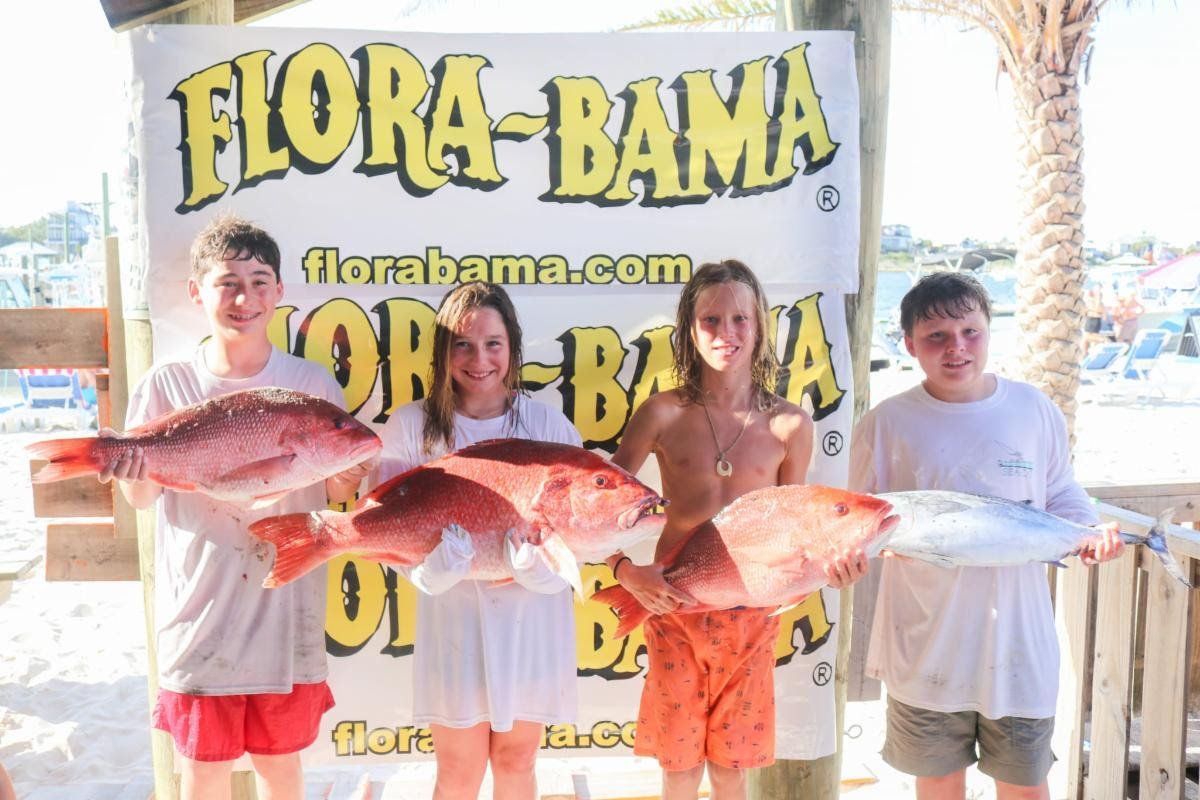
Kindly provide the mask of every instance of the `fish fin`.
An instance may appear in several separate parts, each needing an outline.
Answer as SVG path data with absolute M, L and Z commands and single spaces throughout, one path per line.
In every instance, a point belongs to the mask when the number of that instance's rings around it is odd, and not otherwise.
M 42 483 L 58 481 L 100 472 L 100 466 L 92 453 L 97 437 L 81 437 L 77 438 L 57 439 L 37 442 L 26 445 L 26 449 L 31 455 L 49 461 L 31 478 L 34 483 Z
M 204 489 L 193 482 L 165 476 L 155 472 L 150 472 L 148 476 L 150 480 L 166 488 L 182 492 L 192 492 Z
M 268 507 L 275 504 L 284 497 L 291 493 L 290 489 L 255 497 L 249 506 L 249 510 L 257 510 Z
M 1170 524 L 1174 516 L 1174 507 L 1163 511 L 1158 517 L 1155 524 L 1147 533 L 1142 541 L 1156 556 L 1166 572 L 1186 587 L 1193 588 L 1193 584 L 1180 565 L 1169 551 L 1165 537 L 1166 526 Z
M 780 606 L 780 607 L 770 614 L 771 617 L 780 616 L 790 611 L 800 605 L 809 595 L 805 594 Z
M 242 465 L 221 475 L 214 483 L 228 482 L 235 483 L 249 479 L 270 482 L 286 475 L 291 469 L 297 457 L 293 452 Z
M 1065 569 L 1068 566 L 1060 559 L 1058 560 L 1048 560 L 1044 562 L 1048 565 L 1053 566 L 1057 568 L 1061 568 Z
M 550 533 L 543 538 L 540 544 L 536 546 L 541 552 L 547 564 L 551 567 L 552 571 L 569 584 L 579 598 L 583 599 L 582 581 L 579 569 L 574 555 L 567 546 L 561 536 L 556 533 Z
M 625 636 L 652 615 L 627 589 L 619 585 L 612 585 L 593 594 L 592 599 L 611 607 L 618 619 L 618 625 L 614 635 L 619 638 Z
M 327 526 L 326 515 L 338 512 L 308 512 L 269 517 L 252 523 L 248 530 L 251 535 L 274 545 L 276 552 L 275 563 L 263 582 L 263 588 L 276 588 L 298 579 L 326 561 L 334 553 L 326 553 L 317 542 L 317 535 Z
M 489 585 L 490 588 L 496 588 L 515 583 L 514 577 L 506 577 L 492 581 Z

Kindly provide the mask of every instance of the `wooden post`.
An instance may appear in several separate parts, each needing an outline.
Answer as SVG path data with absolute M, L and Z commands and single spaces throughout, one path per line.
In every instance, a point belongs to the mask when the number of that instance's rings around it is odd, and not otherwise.
M 845 297 L 846 315 L 852 358 L 855 401 L 853 419 L 856 423 L 869 406 L 869 368 L 881 227 L 884 165 L 890 61 L 891 9 L 889 0 L 862 0 L 853 4 L 837 0 L 780 0 L 778 7 L 778 28 L 786 30 L 849 30 L 855 33 L 855 56 L 860 99 L 860 215 L 859 293 Z M 850 589 L 842 591 L 835 676 L 836 730 L 837 751 L 833 755 L 810 762 L 782 761 L 751 774 L 751 796 L 757 798 L 803 798 L 807 800 L 831 800 L 839 795 L 840 785 L 843 723 L 848 682 L 851 674 L 850 651 L 853 617 L 868 616 L 868 609 L 855 607 L 854 592 Z M 858 653 L 856 666 L 859 676 L 864 653 Z M 862 593 L 873 604 L 873 593 Z

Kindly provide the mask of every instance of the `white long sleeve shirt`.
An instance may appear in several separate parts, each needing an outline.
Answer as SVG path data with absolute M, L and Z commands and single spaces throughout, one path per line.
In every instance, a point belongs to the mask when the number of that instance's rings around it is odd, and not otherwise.
M 914 561 L 886 560 L 883 567 L 867 662 L 867 673 L 886 682 L 888 694 L 909 705 L 945 712 L 972 710 L 992 719 L 1008 716 L 1043 718 L 1054 716 L 1058 682 L 1058 650 L 1045 566 L 1037 562 L 1015 567 L 942 567 Z M 1031 385 L 998 378 L 994 395 L 978 402 L 950 403 L 935 399 L 921 385 L 882 402 L 863 417 L 855 432 L 851 450 L 850 488 L 865 492 L 945 489 L 1020 500 L 1075 522 L 1094 524 L 1097 518 L 1090 499 L 1074 479 L 1064 418 L 1051 400 Z

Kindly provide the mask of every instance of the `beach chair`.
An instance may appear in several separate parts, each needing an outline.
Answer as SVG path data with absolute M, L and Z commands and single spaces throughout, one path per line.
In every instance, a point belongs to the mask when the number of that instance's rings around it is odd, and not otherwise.
M 1156 328 L 1138 330 L 1130 349 L 1128 358 L 1122 371 L 1122 376 L 1129 380 L 1152 381 L 1153 373 L 1172 335 L 1172 331 Z
M 1093 345 L 1088 351 L 1080 365 L 1081 369 L 1080 379 L 1082 384 L 1089 385 L 1094 385 L 1108 382 L 1118 375 L 1125 363 L 1124 356 L 1128 348 L 1127 344 L 1119 342 L 1106 342 Z
M 19 386 L 26 406 L 31 409 L 62 408 L 84 408 L 85 403 L 76 371 L 55 369 L 17 369 Z

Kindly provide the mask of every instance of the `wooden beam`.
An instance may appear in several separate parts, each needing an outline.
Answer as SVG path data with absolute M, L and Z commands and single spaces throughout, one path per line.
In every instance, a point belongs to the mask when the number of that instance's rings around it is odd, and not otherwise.
M 174 13 L 185 10 L 207 0 L 99 0 L 111 28 L 116 32 L 123 32 L 138 26 L 158 21 Z
M 0 369 L 43 368 L 102 368 L 108 366 L 107 310 L 102 308 L 35 308 L 31 309 L 3 309 L 0 315 Z
M 1187 663 L 1192 611 L 1191 592 L 1178 584 L 1154 559 L 1149 565 L 1149 586 L 1146 614 L 1146 650 L 1143 677 L 1142 716 L 1142 759 L 1140 771 L 1140 798 L 1177 798 L 1183 795 L 1185 783 L 1184 764 L 1187 712 Z M 1190 574 L 1192 566 L 1190 560 L 1184 560 L 1185 574 Z
M 116 538 L 112 523 L 49 525 L 46 529 L 46 581 L 139 580 L 137 540 L 128 538 Z
M 1174 509 L 1173 521 L 1179 523 L 1200 521 L 1200 481 L 1175 481 L 1153 484 L 1110 486 L 1106 485 L 1088 485 L 1084 487 L 1089 495 L 1104 502 L 1156 518 L 1163 510 Z
M 1127 787 L 1128 747 L 1131 718 L 1132 662 L 1138 562 L 1133 548 L 1127 548 L 1120 558 L 1096 568 L 1098 583 L 1090 739 L 1092 747 L 1086 779 L 1086 800 L 1125 800 Z
M 234 0 L 234 18 L 235 24 L 245 24 L 262 19 L 283 10 L 302 4 L 308 0 Z
M 34 514 L 36 518 L 111 517 L 113 513 L 113 484 L 101 484 L 93 474 L 51 483 L 32 483 Z M 48 462 L 40 459 L 30 460 L 30 477 Z

